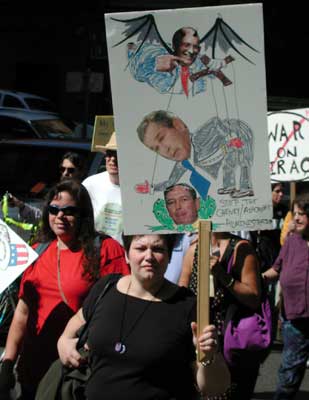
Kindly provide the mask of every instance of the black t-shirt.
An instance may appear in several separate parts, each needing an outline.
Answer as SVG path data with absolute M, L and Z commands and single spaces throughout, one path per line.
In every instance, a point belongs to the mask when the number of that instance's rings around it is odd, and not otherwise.
M 97 306 L 91 321 L 88 342 L 90 349 L 90 361 L 92 369 L 92 375 L 87 385 L 86 393 L 88 400 L 125 400 L 150 400 L 193 399 L 195 395 L 194 379 L 191 367 L 195 357 L 195 350 L 192 342 L 191 321 L 195 321 L 196 313 L 196 298 L 189 289 L 181 288 L 168 300 L 160 302 L 150 302 L 120 293 L 114 284 Z M 105 285 L 104 277 L 92 289 L 83 306 L 83 313 L 86 320 L 91 316 L 95 301 Z M 125 344 L 127 350 L 122 354 L 115 351 L 115 344 L 120 340 L 121 323 L 123 332 L 121 342 Z

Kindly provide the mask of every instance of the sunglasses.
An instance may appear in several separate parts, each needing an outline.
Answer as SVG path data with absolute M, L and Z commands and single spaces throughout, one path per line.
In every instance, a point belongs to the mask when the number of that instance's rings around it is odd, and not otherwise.
M 60 166 L 59 169 L 61 173 L 65 173 L 63 172 L 68 171 L 69 174 L 73 174 L 76 170 L 76 168 L 72 167 L 66 168 L 62 166 Z
M 75 206 L 71 206 L 59 207 L 56 205 L 51 205 L 51 203 L 48 207 L 48 210 L 49 214 L 56 216 L 60 211 L 66 216 L 74 216 L 78 214 L 79 212 L 79 208 Z

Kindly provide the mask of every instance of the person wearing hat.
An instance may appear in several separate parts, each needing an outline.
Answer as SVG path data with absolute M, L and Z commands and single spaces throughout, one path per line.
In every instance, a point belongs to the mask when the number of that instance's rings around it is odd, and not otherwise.
M 122 239 L 121 235 L 123 228 L 122 208 L 121 197 L 119 182 L 119 176 L 117 154 L 116 134 L 114 131 L 109 138 L 106 144 L 95 146 L 105 153 L 106 167 L 106 171 L 93 175 L 85 179 L 82 183 L 87 189 L 91 199 L 94 211 L 95 226 L 97 231 L 102 231 L 115 239 L 122 244 Z

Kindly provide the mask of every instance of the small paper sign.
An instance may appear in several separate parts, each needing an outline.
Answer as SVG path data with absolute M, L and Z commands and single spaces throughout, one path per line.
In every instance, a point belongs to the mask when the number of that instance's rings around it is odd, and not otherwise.
M 111 136 L 115 129 L 114 128 L 114 117 L 112 116 L 96 116 L 95 118 L 95 122 L 92 140 L 91 152 L 102 152 L 103 149 L 107 142 L 110 140 Z

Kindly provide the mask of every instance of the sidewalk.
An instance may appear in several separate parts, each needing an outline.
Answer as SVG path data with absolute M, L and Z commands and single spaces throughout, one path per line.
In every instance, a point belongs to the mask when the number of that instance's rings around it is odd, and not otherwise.
M 282 345 L 280 342 L 274 342 L 273 349 L 269 356 L 261 367 L 260 370 L 260 374 L 256 386 L 254 395 L 251 400 L 261 400 L 272 399 L 274 394 L 277 382 L 277 372 L 281 361 L 281 357 Z M 293 400 L 309 400 L 309 370 L 307 367 L 305 374 L 302 384 L 299 391 Z

